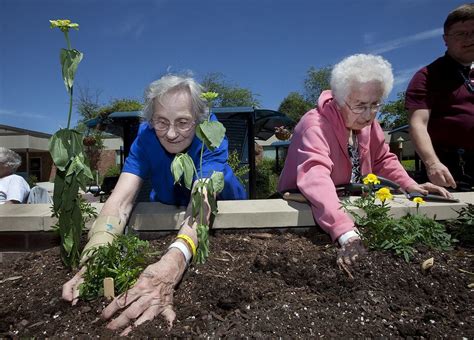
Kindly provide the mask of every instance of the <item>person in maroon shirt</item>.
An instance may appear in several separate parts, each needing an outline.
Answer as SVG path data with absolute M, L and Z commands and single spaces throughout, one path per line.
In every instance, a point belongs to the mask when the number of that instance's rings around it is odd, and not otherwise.
M 449 14 L 444 24 L 444 33 L 443 38 L 447 47 L 446 54 L 427 66 L 418 71 L 412 79 L 407 89 L 405 105 L 409 113 L 410 135 L 416 150 L 424 164 L 429 181 L 437 185 L 465 190 L 471 190 L 474 185 L 474 3 L 459 6 Z

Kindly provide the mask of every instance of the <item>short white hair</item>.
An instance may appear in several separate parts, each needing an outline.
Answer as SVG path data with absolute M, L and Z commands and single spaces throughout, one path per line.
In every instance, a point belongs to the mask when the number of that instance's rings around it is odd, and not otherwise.
M 189 76 L 184 76 L 169 74 L 167 74 L 149 85 L 145 92 L 145 102 L 143 110 L 143 118 L 147 121 L 151 121 L 154 111 L 154 104 L 156 99 L 160 103 L 163 97 L 168 94 L 183 91 L 189 93 L 191 100 L 192 111 L 199 123 L 207 119 L 208 113 L 206 109 L 206 102 L 201 98 L 202 86 Z
M 363 84 L 376 81 L 380 83 L 383 89 L 383 94 L 382 99 L 386 99 L 393 87 L 394 78 L 391 64 L 386 60 L 380 56 L 365 54 L 357 54 L 345 58 L 340 62 L 334 66 L 332 70 L 330 83 L 332 92 L 334 97 L 339 104 L 343 105 L 351 91 L 354 84 Z
M 0 164 L 10 169 L 11 173 L 14 173 L 21 164 L 21 157 L 15 152 L 9 149 L 4 147 L 0 147 Z

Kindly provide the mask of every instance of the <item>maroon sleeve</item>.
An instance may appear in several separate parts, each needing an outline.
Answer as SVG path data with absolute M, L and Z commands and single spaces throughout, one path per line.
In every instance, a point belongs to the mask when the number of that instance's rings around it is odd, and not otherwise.
M 408 86 L 405 97 L 405 107 L 407 110 L 426 109 L 430 108 L 428 95 L 427 84 L 427 71 L 426 67 L 417 72 L 413 77 Z

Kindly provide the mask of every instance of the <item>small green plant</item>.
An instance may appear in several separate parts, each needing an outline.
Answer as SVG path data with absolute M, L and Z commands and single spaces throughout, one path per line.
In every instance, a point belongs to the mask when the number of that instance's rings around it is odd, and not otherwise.
M 419 245 L 424 245 L 435 249 L 446 250 L 450 249 L 453 241 L 443 225 L 430 218 L 418 214 L 419 205 L 424 203 L 422 199 L 414 199 L 417 206 L 417 215 L 408 214 L 398 219 L 390 215 L 390 207 L 386 201 L 393 199 L 389 188 L 383 187 L 375 192 L 375 186 L 381 183 L 374 174 L 369 174 L 364 180 L 363 192 L 361 197 L 352 202 L 347 199 L 342 202 L 342 207 L 353 216 L 361 237 L 365 244 L 369 249 L 386 251 L 393 251 L 397 256 L 401 256 L 408 262 L 412 257 L 415 251 L 415 247 Z M 353 206 L 361 209 L 363 213 L 348 209 Z
M 115 177 L 120 175 L 120 166 L 118 165 L 111 165 L 106 171 L 104 175 L 104 177 Z
M 279 176 L 275 171 L 275 159 L 263 158 L 260 162 L 256 164 L 256 198 L 261 199 L 266 199 L 276 192 L 277 192 L 277 187 Z
M 233 172 L 242 184 L 246 187 L 248 180 L 246 177 L 249 172 L 249 166 L 247 165 L 241 166 L 240 161 L 239 152 L 238 154 L 237 150 L 233 150 L 229 155 L 228 159 L 228 163 L 231 168 Z
M 131 235 L 117 235 L 112 243 L 91 250 L 91 255 L 87 263 L 87 268 L 83 276 L 85 281 L 79 287 L 80 296 L 85 300 L 92 300 L 103 296 L 103 282 L 104 278 L 110 277 L 114 279 L 115 292 L 117 295 L 126 291 L 137 282 L 138 277 L 150 260 L 151 254 L 149 243 Z
M 457 211 L 458 215 L 455 219 L 448 221 L 449 228 L 455 238 L 456 237 L 461 242 L 472 245 L 474 244 L 474 204 L 468 204 L 467 207 L 464 207 Z
M 31 189 L 32 187 L 33 189 L 34 185 L 35 187 L 38 181 L 38 178 L 34 175 L 29 175 L 27 179 L 27 182 Z
M 212 92 L 205 92 L 200 95 L 208 104 L 208 119 L 196 125 L 196 136 L 202 141 L 202 145 L 200 155 L 200 172 L 198 173 L 197 169 L 191 157 L 186 153 L 180 153 L 176 155 L 171 165 L 171 170 L 176 184 L 180 183 L 182 178 L 186 187 L 191 190 L 192 216 L 196 218 L 199 214 L 197 229 L 198 245 L 196 257 L 193 259 L 197 263 L 204 263 L 209 255 L 209 224 L 204 219 L 204 215 L 205 197 L 207 196 L 212 215 L 217 215 L 217 204 L 216 195 L 224 189 L 224 178 L 223 173 L 214 171 L 209 178 L 204 178 L 202 170 L 204 147 L 207 147 L 211 151 L 220 146 L 225 134 L 225 127 L 219 122 L 210 120 L 212 104 L 219 94 Z M 197 180 L 193 188 L 193 180 L 195 176 Z
M 81 212 L 82 218 L 82 224 L 81 231 L 85 231 L 85 224 L 98 216 L 97 209 L 93 207 L 91 203 L 86 200 L 79 193 L 78 197 L 79 207 Z M 55 231 L 59 233 L 60 232 L 60 228 L 59 221 L 51 228 Z M 59 217 L 54 210 L 54 207 L 51 208 L 52 213 L 52 217 L 56 217 L 57 218 Z

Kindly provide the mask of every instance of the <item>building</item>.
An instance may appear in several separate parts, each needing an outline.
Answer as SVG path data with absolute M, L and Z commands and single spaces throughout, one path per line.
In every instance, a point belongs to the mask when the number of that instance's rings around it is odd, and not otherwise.
M 44 182 L 53 181 L 55 174 L 55 168 L 50 154 L 48 148 L 48 144 L 51 134 L 4 125 L 0 125 L 0 146 L 8 148 L 18 153 L 22 159 L 22 163 L 16 173 L 26 178 L 31 176 L 35 176 L 37 182 Z M 104 150 L 101 152 L 98 164 L 99 175 L 104 175 L 108 169 L 121 163 L 120 151 L 123 144 L 121 138 L 113 136 L 107 136 L 104 140 Z

